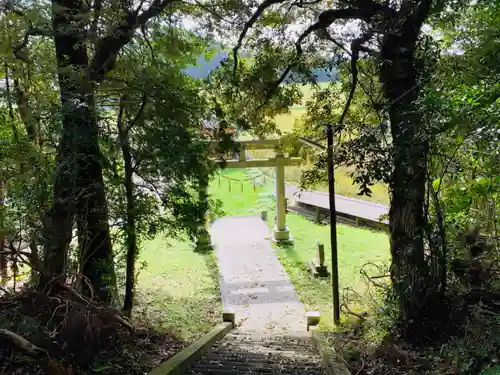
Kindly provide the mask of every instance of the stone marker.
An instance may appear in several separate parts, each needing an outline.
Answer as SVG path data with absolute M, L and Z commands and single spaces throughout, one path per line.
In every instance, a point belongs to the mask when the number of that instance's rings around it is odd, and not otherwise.
M 318 241 L 317 244 L 317 259 L 320 267 L 323 267 L 324 265 L 324 260 L 325 256 L 324 251 L 324 244 L 323 244 Z
M 307 331 L 309 331 L 309 328 L 312 326 L 316 326 L 319 324 L 320 320 L 320 313 L 318 312 L 313 312 L 315 311 L 311 312 L 306 312 L 307 326 Z
M 262 210 L 261 213 L 261 218 L 263 221 L 267 221 L 267 212 L 266 210 Z
M 317 244 L 317 259 L 313 260 L 312 259 L 309 263 L 310 270 L 314 277 L 328 277 L 329 273 L 325 264 L 324 263 L 325 260 L 324 245 L 318 241 Z
M 229 309 L 225 309 L 223 312 L 223 317 L 222 315 L 223 321 L 223 322 L 227 322 L 232 323 L 233 327 L 235 327 L 235 313 L 233 310 Z

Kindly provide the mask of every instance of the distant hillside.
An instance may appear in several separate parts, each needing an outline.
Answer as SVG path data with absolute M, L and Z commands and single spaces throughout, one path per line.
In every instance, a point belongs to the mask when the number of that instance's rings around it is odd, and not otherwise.
M 218 51 L 212 59 L 208 61 L 203 57 L 205 56 L 200 56 L 197 60 L 197 65 L 191 66 L 183 70 L 187 74 L 192 77 L 196 79 L 205 78 L 214 70 L 219 67 L 221 62 L 228 57 L 228 53 L 223 51 Z
M 190 66 L 182 70 L 187 74 L 196 79 L 205 78 L 213 71 L 219 67 L 221 62 L 228 57 L 228 53 L 224 51 L 218 51 L 212 59 L 208 61 L 203 57 L 205 56 L 200 56 L 197 61 L 197 65 Z M 312 71 L 318 82 L 326 82 L 336 78 L 337 74 L 335 71 L 329 72 L 324 69 L 320 68 L 316 68 L 312 70 Z M 288 83 L 291 81 L 287 79 Z

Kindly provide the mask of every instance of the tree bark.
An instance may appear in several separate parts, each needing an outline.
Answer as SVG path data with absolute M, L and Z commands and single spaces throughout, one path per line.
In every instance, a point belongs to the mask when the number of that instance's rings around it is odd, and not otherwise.
M 422 337 L 421 323 L 435 311 L 431 306 L 435 288 L 429 282 L 428 268 L 424 256 L 424 240 L 425 218 L 424 214 L 428 143 L 428 139 L 422 122 L 416 109 L 416 102 L 419 92 L 414 57 L 416 38 L 412 40 L 405 37 L 403 33 L 398 35 L 388 35 L 384 41 L 381 52 L 382 64 L 380 75 L 385 97 L 389 104 L 389 112 L 393 142 L 393 163 L 394 167 L 390 187 L 392 196 L 389 214 L 390 236 L 390 244 L 392 257 L 391 278 L 399 306 L 401 322 L 404 322 L 403 331 L 407 339 L 418 343 Z
M 68 249 L 72 234 L 73 222 L 76 214 L 81 237 L 80 251 L 81 269 L 84 276 L 88 278 L 97 296 L 104 302 L 110 302 L 116 281 L 109 228 L 107 207 L 98 140 L 98 125 L 95 104 L 95 83 L 87 79 L 89 61 L 85 41 L 85 30 L 79 18 L 85 14 L 82 1 L 54 0 L 52 9 L 54 37 L 58 67 L 58 74 L 62 107 L 63 132 L 58 151 L 55 174 L 53 207 L 48 217 L 47 230 L 47 241 L 45 255 L 45 266 L 53 276 L 65 275 Z
M 14 78 L 14 88 L 15 98 L 22 123 L 23 122 L 29 139 L 35 147 L 39 147 L 42 157 L 42 143 L 40 133 L 40 125 L 39 120 L 34 114 L 32 109 L 29 104 L 28 91 L 26 87 L 22 88 L 19 78 Z M 40 264 L 38 248 L 38 241 L 39 234 L 35 227 L 40 221 L 40 217 L 36 214 L 36 210 L 33 210 L 27 214 L 27 224 L 32 230 L 31 238 L 29 247 L 31 252 L 30 261 L 32 265 Z M 39 209 L 43 212 L 43 208 L 47 207 L 47 202 L 43 197 L 39 197 L 37 204 Z M 38 274 L 36 269 L 32 268 L 31 271 L 31 277 L 33 283 L 37 281 Z M 42 180 L 39 175 L 38 171 L 36 171 L 37 176 L 36 183 L 41 183 Z M 25 169 L 24 162 L 21 166 L 21 172 Z M 28 65 L 28 71 L 32 68 Z M 28 78 L 30 75 L 28 72 Z
M 125 175 L 124 183 L 126 192 L 126 203 L 127 207 L 125 224 L 124 228 L 126 233 L 127 250 L 126 263 L 126 279 L 124 303 L 123 308 L 123 312 L 127 317 L 131 317 L 134 300 L 135 278 L 135 267 L 138 250 L 137 240 L 136 221 L 135 200 L 133 178 L 133 173 L 132 156 L 129 138 L 129 132 L 126 126 L 123 122 L 124 108 L 123 98 L 120 104 L 120 111 L 118 117 L 118 125 L 120 144 L 124 163 Z
M 5 206 L 6 186 L 6 182 L 0 176 L 0 282 L 7 278 L 8 267 L 7 262 L 8 258 L 5 252 L 6 239 L 5 218 Z

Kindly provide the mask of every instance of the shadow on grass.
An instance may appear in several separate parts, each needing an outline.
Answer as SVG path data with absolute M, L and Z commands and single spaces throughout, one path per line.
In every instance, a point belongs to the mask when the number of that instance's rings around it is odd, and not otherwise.
M 282 243 L 277 243 L 277 246 L 280 248 L 288 250 L 292 250 L 294 249 L 294 245 L 293 242 L 284 242 Z
M 287 268 L 285 263 L 288 263 L 294 267 L 303 271 L 304 271 L 304 276 L 309 276 L 310 274 L 308 265 L 299 254 L 296 249 L 295 245 L 292 243 L 283 243 L 276 246 L 286 252 L 286 258 L 277 254 L 278 258 L 285 268 Z
M 204 258 L 204 259 L 206 266 L 209 271 L 209 276 L 213 283 L 219 287 L 219 292 L 220 290 L 220 276 L 219 269 L 215 253 L 215 250 L 212 250 L 207 252 L 199 255 Z M 219 300 L 220 298 L 220 292 L 219 294 Z

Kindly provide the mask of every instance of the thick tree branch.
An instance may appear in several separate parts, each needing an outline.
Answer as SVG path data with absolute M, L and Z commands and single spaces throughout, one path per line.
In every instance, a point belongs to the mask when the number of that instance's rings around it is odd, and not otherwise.
M 145 0 L 141 0 L 135 11 L 136 14 L 139 14 L 140 10 L 141 11 L 144 4 Z
M 12 45 L 12 52 L 15 57 L 20 60 L 27 62 L 27 57 L 22 54 L 22 51 L 28 44 L 31 36 L 44 36 L 51 37 L 52 35 L 50 26 L 43 24 L 42 27 L 36 26 L 33 23 L 22 10 L 13 8 L 12 1 L 7 1 L 3 9 L 0 8 L 0 13 L 3 11 L 13 13 L 24 19 L 28 26 L 27 30 L 23 37 L 22 41 L 16 46 Z M 7 26 L 9 21 L 7 21 L 6 24 Z M 10 34 L 9 39 L 10 41 Z
M 337 9 L 330 9 L 321 13 L 317 22 L 306 29 L 296 42 L 297 58 L 285 70 L 275 86 L 279 86 L 284 80 L 291 70 L 297 63 L 299 58 L 302 53 L 302 42 L 313 32 L 321 29 L 325 29 L 337 20 L 344 19 L 354 19 L 363 20 L 369 24 L 377 15 L 380 21 L 389 21 L 394 19 L 396 12 L 391 7 L 380 4 L 372 0 L 353 0 L 353 8 Z M 233 50 L 233 57 L 234 61 L 233 72 L 233 77 L 236 77 L 238 61 L 238 52 L 250 28 L 256 23 L 258 19 L 266 9 L 275 4 L 284 2 L 284 0 L 265 0 L 257 9 L 252 16 L 246 23 Z M 300 4 L 300 0 L 299 1 L 293 4 Z M 317 3 L 314 0 L 310 4 Z M 431 0 L 422 0 L 426 2 Z
M 175 2 L 175 0 L 154 0 L 150 7 L 142 13 L 137 16 L 137 27 L 142 26 L 151 19 L 161 14 L 167 7 Z
M 51 32 L 47 30 L 30 25 L 24 36 L 22 41 L 17 45 L 12 47 L 12 52 L 14 56 L 18 59 L 23 61 L 27 63 L 27 57 L 22 54 L 22 51 L 28 44 L 31 36 L 46 36 L 51 37 Z
M 296 6 L 302 8 L 310 5 L 314 5 L 319 3 L 324 0 L 316 0 L 310 1 L 298 0 L 292 4 L 292 6 Z
M 351 68 L 352 82 L 351 87 L 347 101 L 341 116 L 339 120 L 339 126 L 342 127 L 348 112 L 354 96 L 358 81 L 358 68 L 357 64 L 359 57 L 359 53 L 363 43 L 367 42 L 371 37 L 373 33 L 368 31 L 366 34 L 352 41 L 351 46 Z
M 310 26 L 300 35 L 295 44 L 296 52 L 296 57 L 284 70 L 276 82 L 274 82 L 268 90 L 265 100 L 258 108 L 258 110 L 265 106 L 270 98 L 284 81 L 293 68 L 298 64 L 303 53 L 302 44 L 306 38 L 316 31 L 325 30 L 337 19 L 363 19 L 364 15 L 364 11 L 349 8 L 349 9 L 328 10 L 324 12 L 319 16 L 319 21 Z
M 89 79 L 96 83 L 100 83 L 108 72 L 114 67 L 117 56 L 122 47 L 129 43 L 133 37 L 135 30 L 143 26 L 151 19 L 161 14 L 169 5 L 173 4 L 177 0 L 154 0 L 148 9 L 137 15 L 135 12 L 127 11 L 124 17 L 118 25 L 106 36 L 102 38 L 97 42 L 95 54 L 90 65 L 89 75 Z

